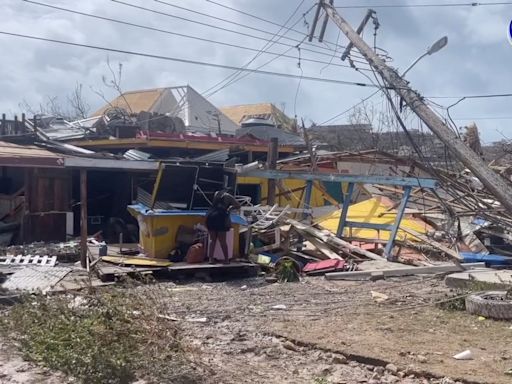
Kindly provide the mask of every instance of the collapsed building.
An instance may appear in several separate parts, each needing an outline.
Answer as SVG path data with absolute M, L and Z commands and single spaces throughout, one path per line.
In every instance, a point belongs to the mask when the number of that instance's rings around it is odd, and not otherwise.
M 192 246 L 199 243 L 208 248 L 208 235 L 204 226 L 204 218 L 216 191 L 229 188 L 242 204 L 241 212 L 232 215 L 233 229 L 229 237 L 230 258 L 245 260 L 241 265 L 274 265 L 283 257 L 292 257 L 301 270 L 309 263 L 332 260 L 329 271 L 357 270 L 357 264 L 369 260 L 397 260 L 419 266 L 432 265 L 432 260 L 447 258 L 459 262 L 480 260 L 501 265 L 509 263 L 508 252 L 512 252 L 508 228 L 511 219 L 470 171 L 444 167 L 409 156 L 402 149 L 386 151 L 362 146 L 351 150 L 328 150 L 334 142 L 331 135 L 354 148 L 354 134 L 368 136 L 361 142 L 371 146 L 371 126 L 339 126 L 313 127 L 304 138 L 296 133 L 296 123 L 271 104 L 240 106 L 218 109 L 189 86 L 125 92 L 85 119 L 70 121 L 52 115 L 8 120 L 4 117 L 0 126 L 0 245 L 22 245 L 11 252 L 23 252 L 23 245 L 36 242 L 55 243 L 80 238 L 76 244 L 82 266 L 94 265 L 102 279 L 133 272 L 133 268 L 179 270 Z M 28 260 L 6 255 L 4 261 Z M 108 253 L 100 249 L 103 243 L 108 244 Z M 245 264 L 250 255 L 254 263 Z

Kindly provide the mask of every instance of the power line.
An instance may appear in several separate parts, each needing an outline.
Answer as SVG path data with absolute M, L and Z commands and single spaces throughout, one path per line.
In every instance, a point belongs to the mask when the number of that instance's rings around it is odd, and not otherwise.
M 427 98 L 464 98 L 468 99 L 489 98 L 512 97 L 512 93 L 507 94 L 487 94 L 479 95 L 457 96 L 430 96 Z M 364 99 L 357 103 L 351 107 L 338 114 L 317 125 L 323 125 L 335 120 L 349 112 L 358 106 L 362 104 L 377 94 L 381 90 L 377 90 Z M 512 116 L 504 116 L 502 117 L 488 117 L 466 118 L 454 117 L 454 119 L 461 120 L 480 120 L 491 119 L 498 120 L 502 119 L 505 120 L 512 119 Z
M 242 67 L 246 68 L 260 56 L 265 50 L 269 48 L 282 38 L 287 33 L 300 21 L 300 19 L 286 29 L 283 34 L 279 35 L 284 28 L 293 18 L 305 1 L 306 0 L 301 0 L 292 13 L 268 43 L 265 44 L 256 55 Z M 227 77 L 205 91 L 205 93 L 209 91 L 208 97 L 210 97 L 238 81 L 250 75 L 250 73 L 246 73 L 240 77 L 241 71 L 237 71 Z M 277 56 L 261 65 L 256 68 L 258 70 L 266 66 L 276 60 L 280 56 Z M 311 6 L 303 15 L 304 18 L 315 6 Z M 290 47 L 281 54 L 284 55 L 294 48 Z M 226 83 L 212 92 L 210 91 L 225 82 Z M 295 47 L 299 47 L 302 42 L 301 42 Z M 273 41 L 277 36 L 277 39 L 274 43 Z M 306 38 L 306 35 L 303 39 L 303 42 Z
M 512 1 L 505 1 L 501 2 L 479 2 L 457 3 L 435 3 L 413 4 L 377 4 L 355 5 L 350 5 L 338 6 L 334 8 L 341 9 L 355 9 L 378 8 L 416 8 L 439 7 L 466 7 L 489 6 L 512 5 Z
M 211 0 L 205 0 L 208 2 L 229 10 L 236 12 L 267 23 L 277 26 L 282 26 L 278 23 L 242 10 Z M 334 43 L 324 40 L 324 43 L 334 44 L 336 48 L 344 48 L 344 46 L 338 45 L 338 42 Z M 292 28 L 291 31 L 298 33 L 304 36 L 308 36 L 303 31 L 297 30 Z
M 257 54 L 252 57 L 243 67 L 246 68 L 260 56 L 264 51 L 272 46 L 277 42 L 293 27 L 298 23 L 298 21 L 288 28 L 283 34 L 279 35 L 284 28 L 288 24 L 298 11 L 304 2 L 306 0 L 302 0 L 297 6 L 292 13 L 285 22 L 266 44 L 259 50 Z M 205 93 L 210 92 L 207 96 L 209 97 L 232 84 L 237 81 L 241 80 L 244 77 L 239 77 L 241 71 L 236 71 L 206 90 Z M 278 57 L 275 57 L 256 69 L 260 69 L 264 66 L 269 64 Z M 281 53 L 284 55 L 288 53 L 292 48 L 288 48 L 285 52 Z M 314 7 L 312 7 L 304 14 L 306 14 Z M 277 36 L 277 39 L 274 43 L 274 40 Z M 218 88 L 211 92 L 214 88 Z M 248 74 L 244 74 L 247 76 Z M 223 85 L 221 84 L 226 83 Z M 216 87 L 220 86 L 219 88 Z
M 10 36 L 28 39 L 48 42 L 72 46 L 99 50 L 104 51 L 124 54 L 156 59 L 209 67 L 233 70 L 241 70 L 247 72 L 255 73 L 263 75 L 269 75 L 287 78 L 297 79 L 301 76 L 284 73 L 269 71 L 264 71 L 214 63 L 204 62 L 187 59 L 158 55 L 134 51 L 130 51 L 113 48 L 104 47 L 87 44 L 83 44 L 60 40 L 40 37 L 38 36 L 19 34 L 5 31 L 0 31 L 0 34 Z M 376 87 L 372 84 L 335 79 L 313 77 L 309 76 L 303 76 L 302 79 L 304 80 L 321 82 L 366 87 Z
M 242 46 L 226 42 L 220 41 L 184 34 L 158 28 L 148 26 L 102 16 L 78 11 L 30 0 L 22 0 L 24 2 L 49 8 L 84 16 L 115 23 L 148 30 L 167 34 L 196 40 L 216 44 L 222 45 L 234 48 L 242 49 L 255 52 L 259 52 L 260 50 L 246 46 Z M 279 53 L 266 51 L 265 54 L 288 58 L 293 59 L 297 58 L 293 56 L 280 54 Z M 325 61 L 306 58 L 302 60 L 322 64 L 329 64 Z M 332 64 L 336 66 L 349 68 L 349 65 L 337 64 Z
M 171 7 L 179 9 L 196 14 L 206 17 L 221 21 L 234 25 L 270 35 L 275 35 L 272 32 L 259 28 L 251 26 L 224 18 L 212 15 L 202 12 L 191 9 L 167 2 L 168 1 L 156 0 L 152 0 L 158 3 Z M 305 43 L 308 45 L 319 48 L 326 49 L 325 47 L 310 43 Z M 292 41 L 296 42 L 296 43 L 301 41 L 290 37 L 286 37 L 286 39 Z M 300 31 L 299 33 L 304 36 L 306 34 Z M 277 22 L 276 25 L 282 27 Z
M 358 106 L 369 100 L 371 98 L 380 92 L 380 88 L 374 92 L 354 105 L 340 113 L 339 113 L 325 121 L 317 125 L 324 125 L 333 121 L 344 115 L 349 112 L 356 108 Z
M 508 97 L 512 97 L 512 93 L 505 93 L 501 94 L 492 94 L 472 95 L 468 95 L 448 96 L 428 96 L 427 98 L 435 99 L 435 98 L 439 99 L 446 98 L 458 98 L 456 99 L 463 98 L 467 99 L 486 98 L 495 98 Z
M 512 119 L 512 116 L 489 116 L 485 117 L 453 117 L 453 119 L 458 120 L 467 120 L 465 121 L 474 120 L 508 120 Z
M 242 32 L 231 29 L 218 26 L 190 19 L 160 11 L 153 9 L 140 6 L 133 4 L 127 3 L 120 0 L 111 0 L 112 2 L 120 4 L 137 9 L 157 14 L 168 17 L 177 19 L 212 28 L 235 34 L 244 36 L 268 42 L 268 39 L 260 36 L 257 36 Z M 313 50 L 308 48 L 304 48 L 304 50 L 326 56 L 330 57 L 332 55 L 330 53 Z M 282 45 L 289 47 L 293 47 L 295 46 L 282 42 L 276 43 Z M 319 47 L 318 48 L 326 49 L 332 51 L 327 48 Z M 300 41 L 294 39 L 292 41 Z

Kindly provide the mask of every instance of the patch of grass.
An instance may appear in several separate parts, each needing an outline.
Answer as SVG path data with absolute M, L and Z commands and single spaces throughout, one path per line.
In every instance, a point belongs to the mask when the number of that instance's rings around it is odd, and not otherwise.
M 71 296 L 49 297 L 41 296 L 29 297 L 22 303 L 14 306 L 3 319 L 0 325 L 5 332 L 18 343 L 26 358 L 49 368 L 61 371 L 78 379 L 84 383 L 106 383 L 119 384 L 131 382 L 137 378 L 144 378 L 147 382 L 162 383 L 199 383 L 203 381 L 196 366 L 188 360 L 185 350 L 179 338 L 179 330 L 174 323 L 165 316 L 164 300 L 159 299 L 159 294 L 144 286 L 126 290 L 116 289 L 107 292 L 95 293 L 84 296 Z
M 282 257 L 276 264 L 275 276 L 277 277 L 279 282 L 296 282 L 300 281 L 300 278 L 298 270 L 297 263 L 293 259 L 286 257 Z

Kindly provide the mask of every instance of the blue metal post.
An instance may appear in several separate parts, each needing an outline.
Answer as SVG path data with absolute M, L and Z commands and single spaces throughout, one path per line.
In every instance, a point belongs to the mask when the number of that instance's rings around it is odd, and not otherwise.
M 348 190 L 346 196 L 344 194 L 343 201 L 342 210 L 338 227 L 337 232 L 336 234 L 338 238 L 342 237 L 347 218 L 348 210 L 351 200 L 354 188 L 354 183 L 349 182 L 348 186 Z
M 393 258 L 392 252 L 394 244 L 395 239 L 403 217 L 407 203 L 411 193 L 412 188 L 413 187 L 409 186 L 404 187 L 404 191 L 400 205 L 398 208 L 396 218 L 391 230 L 390 234 L 389 239 L 385 248 L 384 256 L 391 262 Z
M 311 203 L 313 184 L 313 180 L 308 180 L 306 184 L 306 188 L 305 193 L 303 208 L 306 209 L 310 209 L 311 207 Z M 307 215 L 304 211 L 303 215 L 303 219 L 307 219 Z

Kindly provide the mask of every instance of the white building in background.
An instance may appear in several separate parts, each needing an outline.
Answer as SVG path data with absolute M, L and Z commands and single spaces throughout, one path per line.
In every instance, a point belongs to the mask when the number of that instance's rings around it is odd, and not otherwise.
M 205 98 L 190 86 L 182 86 L 150 89 L 125 92 L 101 108 L 91 115 L 93 117 L 102 115 L 111 108 L 120 108 L 124 109 L 129 113 L 137 114 L 144 111 L 150 113 L 154 113 L 180 117 L 184 121 L 186 132 L 208 133 L 234 135 L 239 126 Z

